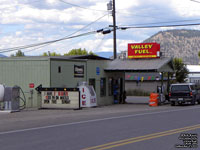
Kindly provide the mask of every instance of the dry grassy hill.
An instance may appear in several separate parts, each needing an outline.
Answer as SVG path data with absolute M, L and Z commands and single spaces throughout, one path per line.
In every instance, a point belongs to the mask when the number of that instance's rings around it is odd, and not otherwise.
M 200 31 L 196 30 L 187 30 L 181 29 L 183 30 L 171 30 L 158 32 L 158 33 L 149 38 L 142 42 L 145 42 L 143 43 L 150 42 L 155 42 L 160 43 L 161 47 L 161 52 L 163 52 L 163 55 L 166 56 L 182 58 L 185 63 L 188 64 L 199 64 L 199 60 L 198 53 L 200 50 Z

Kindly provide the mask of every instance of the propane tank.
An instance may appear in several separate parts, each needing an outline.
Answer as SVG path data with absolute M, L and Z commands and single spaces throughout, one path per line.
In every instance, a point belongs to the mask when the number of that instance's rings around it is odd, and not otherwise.
M 0 84 L 0 101 L 3 101 L 5 90 L 5 89 L 4 85 Z

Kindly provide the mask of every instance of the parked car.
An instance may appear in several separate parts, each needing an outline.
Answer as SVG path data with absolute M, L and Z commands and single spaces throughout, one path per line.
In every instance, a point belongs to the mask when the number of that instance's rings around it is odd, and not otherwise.
M 173 84 L 170 86 L 169 97 L 170 102 L 172 106 L 175 106 L 177 104 L 181 105 L 182 104 L 188 103 L 188 102 L 194 106 L 197 101 L 199 105 L 200 103 L 200 89 L 198 85 L 194 83 L 181 83 L 179 84 Z

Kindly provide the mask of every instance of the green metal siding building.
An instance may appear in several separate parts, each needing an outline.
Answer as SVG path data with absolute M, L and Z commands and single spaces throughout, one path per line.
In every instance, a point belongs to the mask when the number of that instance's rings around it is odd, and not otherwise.
M 89 55 L 85 56 L 81 56 L 67 57 L 63 56 L 57 57 L 18 57 L 0 58 L 0 84 L 4 84 L 7 86 L 13 86 L 17 85 L 21 87 L 25 93 L 26 97 L 26 107 L 34 107 L 41 108 L 41 95 L 34 89 L 40 85 L 43 87 L 60 88 L 76 88 L 80 82 L 86 82 L 94 87 L 96 93 L 98 106 L 105 105 L 109 105 L 115 103 L 122 102 L 124 91 L 129 89 L 138 88 L 138 86 L 135 86 L 135 82 L 130 82 L 133 84 L 127 84 L 127 87 L 125 89 L 125 75 L 128 73 L 152 73 L 156 72 L 160 73 L 167 72 L 173 72 L 172 58 L 147 59 L 135 60 L 125 59 L 121 59 L 112 60 L 96 56 Z M 155 81 L 149 83 L 149 90 L 155 90 Z
M 109 78 L 118 77 L 124 77 L 120 75 L 115 73 L 105 73 L 104 69 L 108 64 L 112 60 L 105 59 L 98 57 L 90 59 L 79 59 L 77 56 L 76 59 L 67 57 L 10 57 L 8 58 L 0 58 L 0 83 L 4 84 L 7 86 L 13 86 L 17 85 L 21 87 L 25 93 L 26 99 L 26 107 L 36 107 L 40 108 L 40 99 L 37 92 L 35 88 L 41 84 L 44 87 L 60 87 L 73 88 L 77 87 L 78 83 L 85 81 L 93 85 L 95 89 L 97 96 L 97 105 L 106 105 L 113 104 L 113 98 L 112 93 L 109 97 L 109 90 L 111 90 L 108 84 Z M 80 77 L 75 76 L 75 67 L 77 66 L 83 68 L 83 72 Z M 105 79 L 104 88 L 103 90 L 105 90 L 104 95 L 101 94 L 101 79 Z M 34 84 L 34 88 L 30 88 L 28 84 Z

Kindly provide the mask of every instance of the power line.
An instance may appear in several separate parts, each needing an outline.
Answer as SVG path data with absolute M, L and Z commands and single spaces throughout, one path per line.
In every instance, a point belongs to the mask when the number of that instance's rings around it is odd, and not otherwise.
M 41 0 L 35 0 L 35 1 L 24 3 L 22 4 L 30 4 L 34 3 L 41 2 Z
M 91 25 L 95 23 L 106 16 L 108 15 L 106 14 L 100 17 L 94 21 L 88 24 L 82 28 L 72 33 L 67 36 L 64 37 L 56 40 L 44 42 L 35 44 L 28 45 L 16 47 L 5 49 L 0 49 L 0 53 L 5 52 L 13 51 L 18 50 L 29 48 L 34 47 L 41 46 L 32 50 L 29 51 L 32 51 L 38 49 L 42 47 L 44 47 L 53 43 L 59 42 L 60 41 L 65 40 L 69 38 L 71 38 L 69 37 L 77 33 Z
M 51 44 L 45 44 L 47 45 L 43 45 L 39 47 L 29 50 L 25 50 L 22 52 L 27 53 L 28 53 L 39 49 L 43 47 L 45 47 Z M 85 40 L 85 37 L 82 37 L 82 40 L 81 38 L 77 41 L 76 41 L 71 42 L 70 40 L 70 44 L 67 44 L 67 48 L 68 47 L 71 45 L 75 44 L 76 42 L 76 44 L 81 42 L 81 41 Z M 91 36 L 92 34 L 91 35 L 87 35 L 87 36 Z
M 26 5 L 27 4 L 31 4 L 39 2 L 41 2 L 41 0 L 36 0 L 34 1 L 25 3 L 21 3 L 21 4 Z M 13 8 L 13 6 L 6 6 L 8 7 L 3 7 L 3 9 L 7 8 L 5 9 L 9 8 Z M 18 6 L 18 4 L 14 4 L 14 6 Z
M 197 3 L 200 3 L 200 1 L 193 0 L 189 0 Z
M 126 13 L 128 12 L 125 13 L 117 11 L 115 12 L 118 14 L 122 14 L 129 15 L 133 15 L 130 17 L 134 17 L 132 16 L 137 17 L 143 17 L 150 18 L 159 19 L 163 19 L 163 16 L 162 18 L 153 16 L 154 15 L 138 15 L 135 13 Z M 168 19 L 170 18 L 166 18 L 164 19 Z
M 29 48 L 33 47 L 42 46 L 40 45 L 50 44 L 65 40 L 74 38 L 88 35 L 96 33 L 96 31 L 92 31 L 90 32 L 89 32 L 73 36 L 69 37 L 67 37 L 59 39 L 46 42 L 36 44 L 32 44 L 24 46 L 11 48 L 5 49 L 0 49 L 0 53 L 2 53 L 14 51 L 16 50 Z
M 164 23 L 165 24 L 170 23 L 183 22 L 187 22 L 196 21 L 200 21 L 200 19 L 195 19 L 191 20 L 177 20 L 165 22 L 160 22 L 148 23 L 140 24 L 136 24 L 126 25 L 128 26 L 141 25 L 145 25 L 158 24 Z
M 98 50 L 103 44 L 104 40 L 106 37 L 106 36 L 105 34 L 99 43 L 96 47 L 95 50 Z
M 65 0 L 57 0 L 59 1 L 66 4 L 76 7 L 83 9 L 85 9 L 95 11 L 108 12 L 103 10 L 92 9 L 78 5 L 64 1 Z
M 89 26 L 95 23 L 106 16 L 108 15 L 107 14 L 103 15 L 102 17 L 100 17 L 94 21 L 88 24 L 82 28 L 72 33 L 65 37 L 67 37 L 71 36 L 79 32 L 84 29 L 85 29 Z M 40 46 L 40 47 L 27 51 L 28 52 L 33 51 L 38 49 L 49 45 L 53 43 L 48 43 L 48 44 Z
M 123 27 L 118 27 L 118 29 L 127 30 L 125 29 L 138 28 L 152 28 L 165 27 L 172 27 L 185 26 L 195 26 L 200 25 L 200 23 L 197 23 L 193 24 L 186 24 L 172 25 L 166 25 L 152 26 L 131 26 L 133 27 L 129 26 L 123 26 L 125 27 L 121 26 Z

